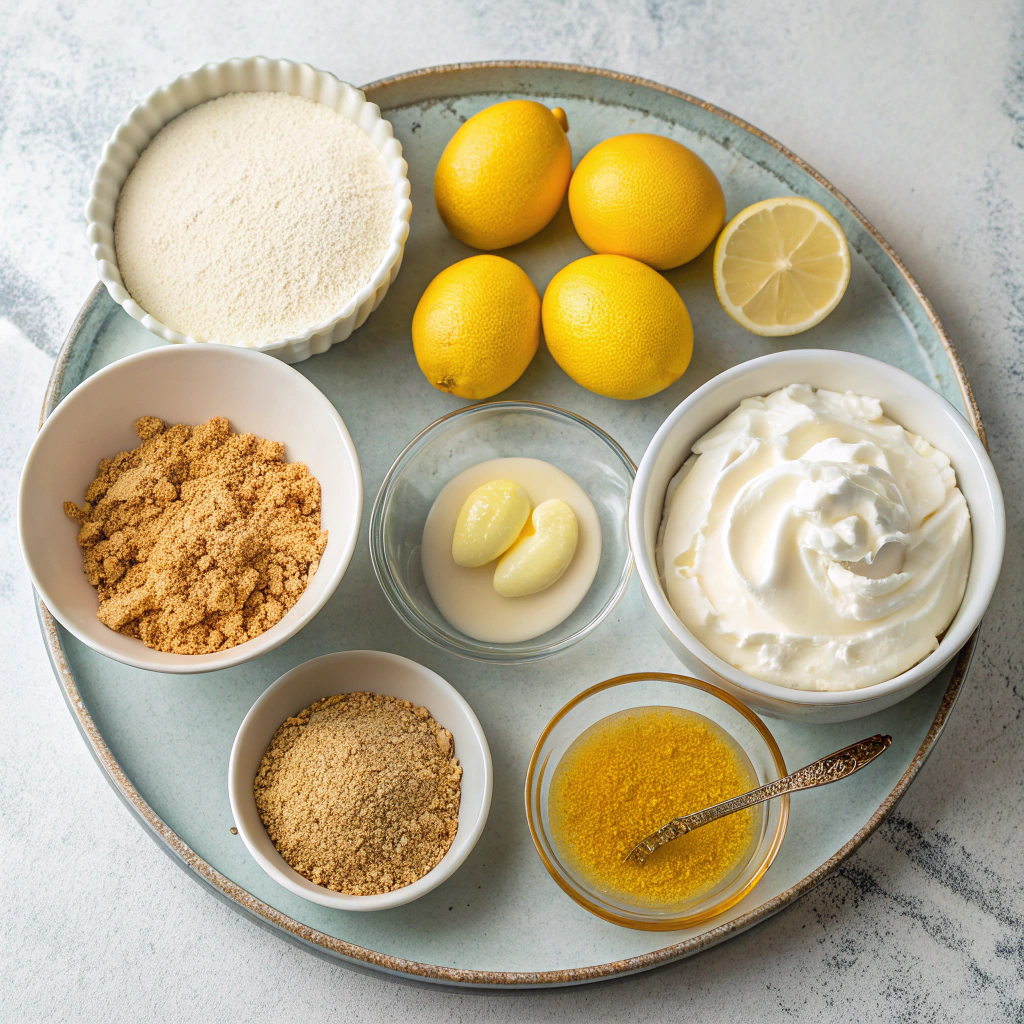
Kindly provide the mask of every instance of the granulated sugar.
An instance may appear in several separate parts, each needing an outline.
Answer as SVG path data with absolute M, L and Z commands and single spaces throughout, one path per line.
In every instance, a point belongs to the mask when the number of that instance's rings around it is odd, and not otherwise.
M 335 314 L 369 280 L 387 251 L 395 202 L 386 164 L 363 131 L 347 118 L 312 100 L 281 93 L 236 93 L 193 107 L 166 125 L 144 151 L 123 186 L 115 213 L 115 247 L 125 287 L 144 310 L 171 328 L 202 341 L 252 345 L 297 335 Z

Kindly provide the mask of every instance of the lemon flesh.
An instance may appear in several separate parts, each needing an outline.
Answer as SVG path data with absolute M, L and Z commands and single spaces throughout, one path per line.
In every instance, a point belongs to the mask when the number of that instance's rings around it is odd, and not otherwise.
M 540 335 L 540 296 L 527 274 L 517 264 L 496 255 L 478 255 L 451 265 L 435 277 L 421 296 L 412 320 L 412 340 L 417 363 L 429 382 L 437 389 L 467 399 L 486 399 L 511 386 L 523 373 L 538 350 Z
M 536 101 L 516 100 L 496 104 L 477 113 L 463 124 L 448 143 L 438 163 L 434 180 L 434 198 L 439 215 L 452 235 L 473 248 L 493 251 L 530 239 L 553 219 L 563 201 L 572 171 L 572 151 L 566 135 L 564 111 L 555 107 L 556 113 Z
M 725 311 L 745 328 L 760 336 L 787 336 L 802 332 L 822 321 L 838 304 L 848 285 L 851 269 L 847 240 L 838 222 L 818 204 L 805 198 L 785 197 L 758 202 L 737 214 L 724 229 L 715 248 L 714 278 L 717 295 Z
M 693 333 L 689 314 L 680 296 L 663 276 L 645 264 L 621 255 L 602 254 L 581 258 L 561 270 L 549 283 L 542 303 L 542 321 L 548 349 L 561 368 L 580 385 L 598 394 L 625 400 L 644 398 L 673 384 L 685 371 L 692 357 Z

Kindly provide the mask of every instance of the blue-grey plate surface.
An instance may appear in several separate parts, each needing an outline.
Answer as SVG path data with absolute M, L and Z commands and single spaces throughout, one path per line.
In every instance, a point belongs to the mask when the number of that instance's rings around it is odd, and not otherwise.
M 315 620 L 282 647 L 237 669 L 193 677 L 148 674 L 102 658 L 72 638 L 41 608 L 41 620 L 62 689 L 89 745 L 120 795 L 168 853 L 219 896 L 284 937 L 349 966 L 447 984 L 508 987 L 570 984 L 630 973 L 694 953 L 762 920 L 811 888 L 872 832 L 904 792 L 940 734 L 967 671 L 974 639 L 940 677 L 902 704 L 868 719 L 836 726 L 772 723 L 787 761 L 793 767 L 873 732 L 892 733 L 893 749 L 849 782 L 794 797 L 788 834 L 779 858 L 753 893 L 709 927 L 673 934 L 622 929 L 593 917 L 560 893 L 533 850 L 524 814 L 523 785 L 528 758 L 542 726 L 568 698 L 594 682 L 627 671 L 681 669 L 646 617 L 636 578 L 615 613 L 591 636 L 559 657 L 529 667 L 489 667 L 445 655 L 420 640 L 395 617 L 374 579 L 366 540 L 369 506 L 391 462 L 411 437 L 433 419 L 464 404 L 429 387 L 413 361 L 410 318 L 420 293 L 440 269 L 472 253 L 445 232 L 432 202 L 432 172 L 445 144 L 466 117 L 500 99 L 526 96 L 566 108 L 575 160 L 604 137 L 645 130 L 674 137 L 701 154 L 723 181 L 730 215 L 754 201 L 791 192 L 817 200 L 839 219 L 851 243 L 853 271 L 847 295 L 823 324 L 793 339 L 759 340 L 732 322 L 717 303 L 711 277 L 711 252 L 666 275 L 684 297 L 695 325 L 695 356 L 678 384 L 642 402 L 617 402 L 585 392 L 562 373 L 543 349 L 520 381 L 502 397 L 540 401 L 577 411 L 611 433 L 637 462 L 666 413 L 696 387 L 734 363 L 789 345 L 856 350 L 899 365 L 944 394 L 981 431 L 980 421 L 956 354 L 926 300 L 892 251 L 833 187 L 774 141 L 720 109 L 651 83 L 582 68 L 527 64 L 491 64 L 430 69 L 374 84 L 366 91 L 391 120 L 409 162 L 415 209 L 403 269 L 381 307 L 350 340 L 297 366 L 340 410 L 360 452 L 366 492 L 363 533 L 350 569 L 333 598 Z M 295 664 L 328 652 L 361 647 L 392 651 L 425 663 L 452 682 L 471 703 L 489 736 L 496 784 L 489 823 L 476 850 L 450 881 L 412 905 L 372 915 L 334 911 L 306 902 L 269 880 L 233 833 L 226 784 L 228 757 L 237 726 L 262 689 Z M 127 354 L 161 343 L 97 289 L 88 300 L 57 362 L 43 414 L 93 371 Z M 530 241 L 503 253 L 525 268 L 541 292 L 558 268 L 587 253 L 563 208 L 552 224 Z

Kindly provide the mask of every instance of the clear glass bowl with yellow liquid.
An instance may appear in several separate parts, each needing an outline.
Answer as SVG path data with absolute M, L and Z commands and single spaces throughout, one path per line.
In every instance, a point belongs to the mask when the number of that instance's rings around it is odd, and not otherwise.
M 632 846 L 670 820 L 762 785 L 788 774 L 782 754 L 767 726 L 747 707 L 717 686 L 689 677 L 660 673 L 622 675 L 588 688 L 559 710 L 540 736 L 529 765 L 526 785 L 527 819 L 537 851 L 556 883 L 576 902 L 603 919 L 623 926 L 651 930 L 673 930 L 700 925 L 740 902 L 765 874 L 781 847 L 788 819 L 789 797 L 784 796 L 711 823 L 660 848 L 642 865 L 625 859 Z

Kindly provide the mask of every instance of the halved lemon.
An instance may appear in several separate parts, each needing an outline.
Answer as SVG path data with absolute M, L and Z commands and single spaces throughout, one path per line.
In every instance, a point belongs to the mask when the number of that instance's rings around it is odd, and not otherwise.
M 800 333 L 821 322 L 837 305 L 847 288 L 851 270 L 848 242 L 837 220 L 817 203 L 801 197 L 782 197 L 758 202 L 741 211 L 726 225 L 716 244 L 714 259 L 714 282 L 719 301 L 730 316 L 749 331 L 762 336 L 786 336 Z

